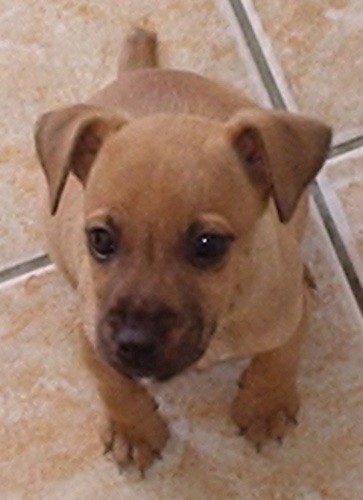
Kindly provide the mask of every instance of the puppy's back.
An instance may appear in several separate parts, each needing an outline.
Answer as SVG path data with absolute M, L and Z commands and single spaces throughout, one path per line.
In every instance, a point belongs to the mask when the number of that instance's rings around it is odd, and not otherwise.
M 220 82 L 216 82 L 190 72 L 173 70 L 154 69 L 143 69 L 122 73 L 116 81 L 112 83 L 92 97 L 89 102 L 92 104 L 116 110 L 118 109 L 130 117 L 135 118 L 154 113 L 174 113 L 193 114 L 223 121 L 227 119 L 239 109 L 249 107 L 257 107 L 254 103 L 242 97 L 241 93 L 231 86 Z

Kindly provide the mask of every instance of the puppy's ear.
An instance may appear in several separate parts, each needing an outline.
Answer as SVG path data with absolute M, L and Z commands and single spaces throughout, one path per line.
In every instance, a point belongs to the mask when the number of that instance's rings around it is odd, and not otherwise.
M 273 196 L 280 220 L 285 223 L 290 220 L 302 193 L 308 184 L 315 177 L 325 161 L 331 141 L 331 129 L 321 122 L 305 117 L 281 111 L 274 111 L 255 109 L 248 109 L 240 112 L 236 115 L 225 125 L 228 139 L 232 144 L 240 160 L 247 171 L 252 181 Z
M 52 215 L 57 211 L 58 205 L 69 174 L 72 171 L 84 185 L 92 164 L 104 141 L 108 135 L 122 127 L 127 122 L 122 118 L 101 108 L 81 104 L 44 114 L 37 121 L 35 133 L 36 150 L 49 187 L 50 205 Z

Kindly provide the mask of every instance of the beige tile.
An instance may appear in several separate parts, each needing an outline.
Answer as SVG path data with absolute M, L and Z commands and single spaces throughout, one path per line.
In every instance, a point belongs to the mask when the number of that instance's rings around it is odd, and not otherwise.
M 0 190 L 0 269 L 17 264 L 22 261 L 32 258 L 44 252 L 45 246 L 43 240 L 41 228 L 38 221 L 39 186 L 42 181 L 40 170 L 29 152 L 30 144 L 23 139 L 18 141 L 12 141 L 6 145 L 0 146 L 0 173 L 1 177 Z
M 95 433 L 88 433 L 89 421 L 94 417 L 90 403 L 88 379 L 80 363 L 72 338 L 75 314 L 75 299 L 54 271 L 48 271 L 29 277 L 1 289 L 2 311 L 7 311 L 2 317 L 0 332 L 2 351 L 1 355 L 0 428 L 2 447 L 0 462 L 2 493 L 5 497 L 17 494 L 19 498 L 35 498 L 43 481 L 60 481 L 72 477 L 74 469 L 81 469 L 88 463 L 90 454 L 98 444 Z
M 330 161 L 319 178 L 319 183 L 326 197 L 328 205 L 332 213 L 360 279 L 363 285 L 363 148 Z
M 340 200 L 350 228 L 353 233 L 354 239 L 362 260 L 363 262 L 363 178 L 358 179 L 356 180 L 352 178 L 347 184 L 336 189 L 336 193 Z M 363 167 L 363 161 L 361 158 L 360 162 Z
M 288 88 L 299 109 L 321 117 L 333 126 L 338 135 L 337 139 L 347 138 L 363 132 L 363 105 L 361 97 L 361 86 L 363 71 L 363 13 L 361 0 L 307 0 L 303 2 L 285 2 L 281 0 L 253 0 L 246 2 L 256 9 L 267 37 L 263 42 L 267 53 L 270 45 L 278 65 L 282 69 Z M 279 70 L 275 65 L 274 71 L 278 74 Z
M 213 2 L 209 0 L 188 0 L 181 2 L 174 0 L 129 0 L 121 2 L 86 0 L 18 0 L 12 3 L 0 0 L 0 57 L 1 87 L 1 136 L 0 159 L 1 184 L 0 191 L 0 268 L 10 265 L 39 253 L 43 247 L 40 229 L 34 221 L 35 213 L 34 201 L 39 197 L 39 184 L 41 177 L 34 158 L 32 135 L 34 122 L 40 113 L 51 108 L 82 100 L 114 77 L 121 38 L 132 25 L 139 25 L 156 29 L 161 37 L 161 65 L 186 68 L 235 83 L 257 99 L 266 102 L 266 97 L 247 49 L 241 37 L 237 37 L 232 17 L 224 2 Z
M 217 366 L 201 374 L 190 373 L 154 389 L 160 402 L 160 408 L 170 422 L 172 438 L 164 454 L 164 459 L 153 466 L 141 483 L 131 471 L 120 475 L 114 466 L 103 455 L 96 431 L 101 417 L 101 409 L 94 393 L 92 382 L 81 362 L 76 338 L 77 328 L 77 299 L 56 272 L 51 270 L 13 282 L 0 289 L 1 312 L 0 389 L 0 481 L 2 498 L 43 499 L 112 499 L 165 500 L 174 499 L 235 498 L 270 500 L 274 498 L 315 498 L 319 499 L 360 498 L 363 469 L 363 383 L 362 369 L 363 357 L 362 323 L 316 214 L 310 229 L 306 252 L 319 286 L 319 292 L 314 301 L 314 313 L 310 333 L 306 343 L 300 384 L 303 401 L 299 426 L 291 430 L 282 447 L 270 444 L 259 455 L 236 434 L 236 430 L 228 419 L 227 408 L 233 396 L 239 363 L 232 362 Z

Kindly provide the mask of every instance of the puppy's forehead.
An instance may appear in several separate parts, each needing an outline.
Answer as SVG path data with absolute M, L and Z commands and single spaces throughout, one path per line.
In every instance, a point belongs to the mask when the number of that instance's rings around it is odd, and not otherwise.
M 109 139 L 102 149 L 92 171 L 87 185 L 86 204 L 90 210 L 101 206 L 122 207 L 127 211 L 147 213 L 176 210 L 188 217 L 194 212 L 203 211 L 228 211 L 228 205 L 240 202 L 243 197 L 243 179 L 239 167 L 233 160 L 233 153 L 223 136 L 221 124 L 189 116 L 158 115 L 136 120 L 127 125 Z

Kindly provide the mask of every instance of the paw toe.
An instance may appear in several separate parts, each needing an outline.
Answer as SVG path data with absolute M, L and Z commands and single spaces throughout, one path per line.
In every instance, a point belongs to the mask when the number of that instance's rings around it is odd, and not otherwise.
M 247 429 L 245 433 L 245 437 L 253 444 L 255 445 L 257 451 L 260 452 L 263 444 L 266 440 L 268 435 L 268 429 L 266 421 L 261 418 L 254 420 L 251 424 Z
M 130 452 L 130 445 L 127 440 L 124 436 L 120 434 L 116 434 L 113 441 L 112 448 L 112 455 L 115 462 L 121 471 L 129 463 L 131 459 Z
M 281 410 L 271 416 L 268 423 L 268 433 L 271 438 L 282 442 L 282 438 L 285 433 L 288 419 L 286 412 Z

